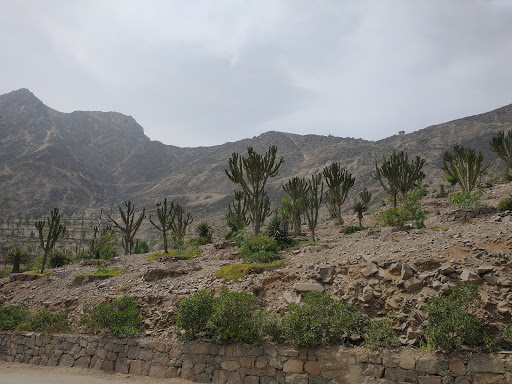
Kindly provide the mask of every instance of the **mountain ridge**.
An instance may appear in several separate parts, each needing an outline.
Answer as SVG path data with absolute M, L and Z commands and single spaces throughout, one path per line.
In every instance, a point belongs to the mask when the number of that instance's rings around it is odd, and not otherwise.
M 232 152 L 245 153 L 248 146 L 253 146 L 257 152 L 263 152 L 271 145 L 278 145 L 278 155 L 286 158 L 277 178 L 269 180 L 269 194 L 275 203 L 283 196 L 281 185 L 289 178 L 295 176 L 308 176 L 334 161 L 338 161 L 356 176 L 356 184 L 351 194 L 355 197 L 363 187 L 367 187 L 375 191 L 377 199 L 384 196 L 370 175 L 375 163 L 394 149 L 425 157 L 427 178 L 433 183 L 439 183 L 443 177 L 440 167 L 442 154 L 456 144 L 468 145 L 482 151 L 486 158 L 497 158 L 488 148 L 488 140 L 500 130 L 512 129 L 512 104 L 483 114 L 475 115 L 428 127 L 408 134 L 392 136 L 378 141 L 330 136 L 304 135 L 274 131 L 266 132 L 256 137 L 209 147 L 178 147 L 151 140 L 133 117 L 114 112 L 87 111 L 59 112 L 47 106 L 26 88 L 0 96 L 0 181 L 2 188 L 0 215 L 11 215 L 20 212 L 43 214 L 58 205 L 62 210 L 78 211 L 88 208 L 100 208 L 130 200 L 139 208 L 153 209 L 154 203 L 166 197 L 184 204 L 196 217 L 221 220 L 235 186 L 224 174 Z M 494 166 L 497 170 L 501 165 L 494 160 Z

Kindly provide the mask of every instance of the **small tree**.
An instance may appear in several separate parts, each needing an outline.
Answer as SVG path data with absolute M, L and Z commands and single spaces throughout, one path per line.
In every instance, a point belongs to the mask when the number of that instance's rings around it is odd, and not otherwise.
M 202 221 L 197 225 L 196 230 L 197 233 L 199 237 L 200 238 L 207 242 L 211 242 L 212 236 L 212 228 L 210 224 L 206 221 Z
M 343 221 L 341 215 L 341 207 L 345 201 L 350 188 L 354 185 L 355 179 L 347 170 L 341 167 L 340 163 L 334 163 L 323 169 L 323 176 L 324 176 L 329 190 L 329 194 L 335 204 L 336 214 L 339 226 L 343 224 Z
M 158 223 L 155 223 L 152 219 L 150 215 L 149 219 L 150 223 L 159 231 L 162 233 L 164 250 L 165 253 L 168 253 L 168 238 L 167 233 L 171 228 L 171 223 L 170 219 L 172 215 L 172 211 L 168 209 L 167 204 L 167 198 L 165 198 L 163 204 L 160 202 L 156 203 L 157 209 Z
M 298 234 L 302 233 L 301 232 L 301 215 L 304 210 L 304 198 L 307 184 L 304 178 L 295 177 L 287 181 L 287 183 L 283 186 L 283 190 L 290 196 L 292 205 L 293 231 Z
M 425 176 L 421 169 L 426 161 L 418 156 L 409 163 L 408 154 L 402 151 L 398 155 L 394 150 L 388 160 L 383 154 L 383 163 L 380 167 L 375 161 L 375 170 L 371 175 L 374 179 L 378 180 L 385 191 L 392 196 L 393 202 L 393 207 L 397 206 L 397 195 L 405 196 L 407 192 L 418 186 Z
M 312 241 L 316 241 L 315 230 L 317 225 L 319 208 L 321 206 L 323 197 L 323 190 L 324 186 L 322 180 L 322 175 L 323 174 L 320 173 L 312 175 L 311 179 L 306 184 L 304 199 L 305 209 L 308 226 L 311 232 Z
M 372 193 L 365 188 L 363 191 L 361 191 L 359 196 L 360 200 L 356 202 L 353 208 L 354 212 L 358 214 L 359 226 L 359 227 L 363 227 L 362 226 L 363 213 L 368 211 L 369 205 L 371 201 L 372 197 Z
M 126 213 L 123 210 L 120 205 L 118 207 L 122 222 L 118 222 L 109 215 L 108 219 L 112 224 L 122 235 L 122 245 L 125 251 L 125 255 L 132 254 L 135 244 L 134 238 L 142 222 L 145 217 L 145 207 L 139 215 L 136 221 L 135 218 L 134 207 L 130 201 L 125 201 Z
M 40 245 L 43 250 L 43 257 L 40 274 L 43 274 L 48 256 L 50 252 L 54 249 L 56 242 L 64 237 L 66 231 L 66 227 L 60 223 L 61 216 L 58 208 L 54 208 L 51 213 L 50 217 L 47 217 L 46 221 L 42 220 L 35 221 L 35 226 L 38 231 L 39 237 Z M 43 232 L 46 224 L 48 224 L 48 231 L 45 236 Z
M 5 262 L 12 264 L 13 266 L 11 273 L 20 273 L 20 265 L 26 263 L 30 261 L 30 257 L 27 251 L 21 247 L 17 246 L 10 249 L 6 257 Z
M 491 151 L 495 152 L 505 163 L 507 170 L 512 170 L 512 130 L 509 130 L 505 136 L 504 131 L 501 131 L 495 136 L 490 140 L 490 147 Z
M 255 152 L 252 147 L 247 147 L 248 155 L 246 158 L 234 152 L 229 160 L 229 166 L 230 170 L 225 170 L 226 174 L 232 182 L 239 184 L 247 197 L 248 208 L 250 212 L 250 221 L 253 225 L 255 234 L 259 234 L 260 229 L 264 222 L 266 217 L 270 216 L 271 212 L 270 207 L 270 201 L 264 188 L 269 177 L 273 177 L 277 176 L 279 168 L 284 161 L 282 157 L 276 164 L 277 146 L 270 146 L 268 150 L 263 156 Z
M 230 227 L 231 231 L 235 233 L 239 231 L 249 224 L 249 221 L 246 215 L 248 207 L 247 202 L 247 197 L 242 190 L 234 190 L 234 198 L 232 202 L 228 207 L 228 212 L 226 216 L 226 224 Z
M 443 170 L 448 176 L 456 179 L 463 191 L 468 192 L 472 191 L 476 186 L 479 176 L 488 168 L 490 161 L 485 165 L 483 163 L 483 156 L 480 151 L 477 157 L 474 150 L 470 148 L 464 148 L 464 146 L 454 145 L 454 155 L 447 151 L 444 155 L 443 160 Z

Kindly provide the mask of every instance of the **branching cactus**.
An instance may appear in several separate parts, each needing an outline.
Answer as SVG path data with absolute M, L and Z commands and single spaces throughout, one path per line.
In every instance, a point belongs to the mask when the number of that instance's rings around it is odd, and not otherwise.
M 283 187 L 283 189 L 290 197 L 292 204 L 293 230 L 295 233 L 300 234 L 301 232 L 301 215 L 304 210 L 304 200 L 306 189 L 307 184 L 305 178 L 294 177 L 287 182 Z
M 38 231 L 40 243 L 40 245 L 44 252 L 43 257 L 40 274 L 43 274 L 48 256 L 54 248 L 57 241 L 63 238 L 66 232 L 66 227 L 60 223 L 61 216 L 58 208 L 54 208 L 50 216 L 46 218 L 46 221 L 42 220 L 35 221 L 35 226 Z M 48 231 L 45 235 L 43 232 L 47 223 L 48 225 Z
M 325 178 L 329 192 L 329 198 L 331 198 L 334 203 L 334 208 L 336 211 L 336 215 L 339 225 L 344 224 L 341 215 L 341 207 L 345 201 L 349 191 L 355 182 L 355 178 L 346 169 L 341 167 L 340 163 L 334 163 L 323 169 L 323 175 Z
M 311 230 L 312 241 L 316 241 L 315 230 L 317 225 L 319 208 L 321 206 L 323 198 L 323 190 L 324 186 L 322 180 L 322 173 L 317 173 L 319 174 L 312 175 L 311 179 L 306 183 L 304 199 L 306 216 L 308 224 L 308 228 Z
M 472 148 L 464 148 L 464 146 L 454 145 L 454 154 L 447 152 L 444 154 L 443 161 L 443 171 L 450 177 L 456 178 L 458 183 L 463 191 L 470 192 L 475 188 L 479 177 L 488 167 L 490 165 L 490 161 L 483 165 L 484 159 L 480 151 L 478 157 Z
M 135 235 L 139 228 L 142 222 L 145 217 L 145 209 L 141 212 L 136 220 L 134 210 L 135 208 L 132 204 L 130 200 L 124 203 L 126 207 L 126 214 L 120 206 L 118 206 L 119 211 L 121 218 L 121 222 L 119 222 L 114 219 L 109 215 L 108 220 L 112 223 L 113 227 L 117 229 L 122 235 L 122 245 L 125 251 L 125 255 L 132 254 L 134 249 L 135 243 L 134 239 Z

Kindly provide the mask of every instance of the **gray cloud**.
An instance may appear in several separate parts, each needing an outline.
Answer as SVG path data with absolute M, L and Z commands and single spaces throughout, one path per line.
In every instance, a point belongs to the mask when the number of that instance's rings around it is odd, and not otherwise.
M 212 145 L 254 136 L 268 130 L 380 139 L 401 130 L 411 131 L 448 120 L 488 111 L 512 102 L 512 3 L 505 1 L 456 0 L 448 2 L 439 0 L 407 1 L 265 0 L 250 2 L 239 0 L 184 0 L 38 1 L 3 0 L 0 4 L 1 94 L 23 87 L 29 88 L 50 107 L 66 112 L 77 110 L 113 110 L 132 115 L 144 128 L 149 138 L 180 146 Z

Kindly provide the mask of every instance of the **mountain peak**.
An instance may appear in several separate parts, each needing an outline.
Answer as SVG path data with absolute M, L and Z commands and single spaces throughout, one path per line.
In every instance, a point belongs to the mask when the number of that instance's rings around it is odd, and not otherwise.
M 25 88 L 21 88 L 21 89 L 13 91 L 0 96 L 0 104 L 6 106 L 15 106 L 13 105 L 21 106 L 25 105 L 40 106 L 44 106 L 43 102 L 36 97 L 31 91 Z

